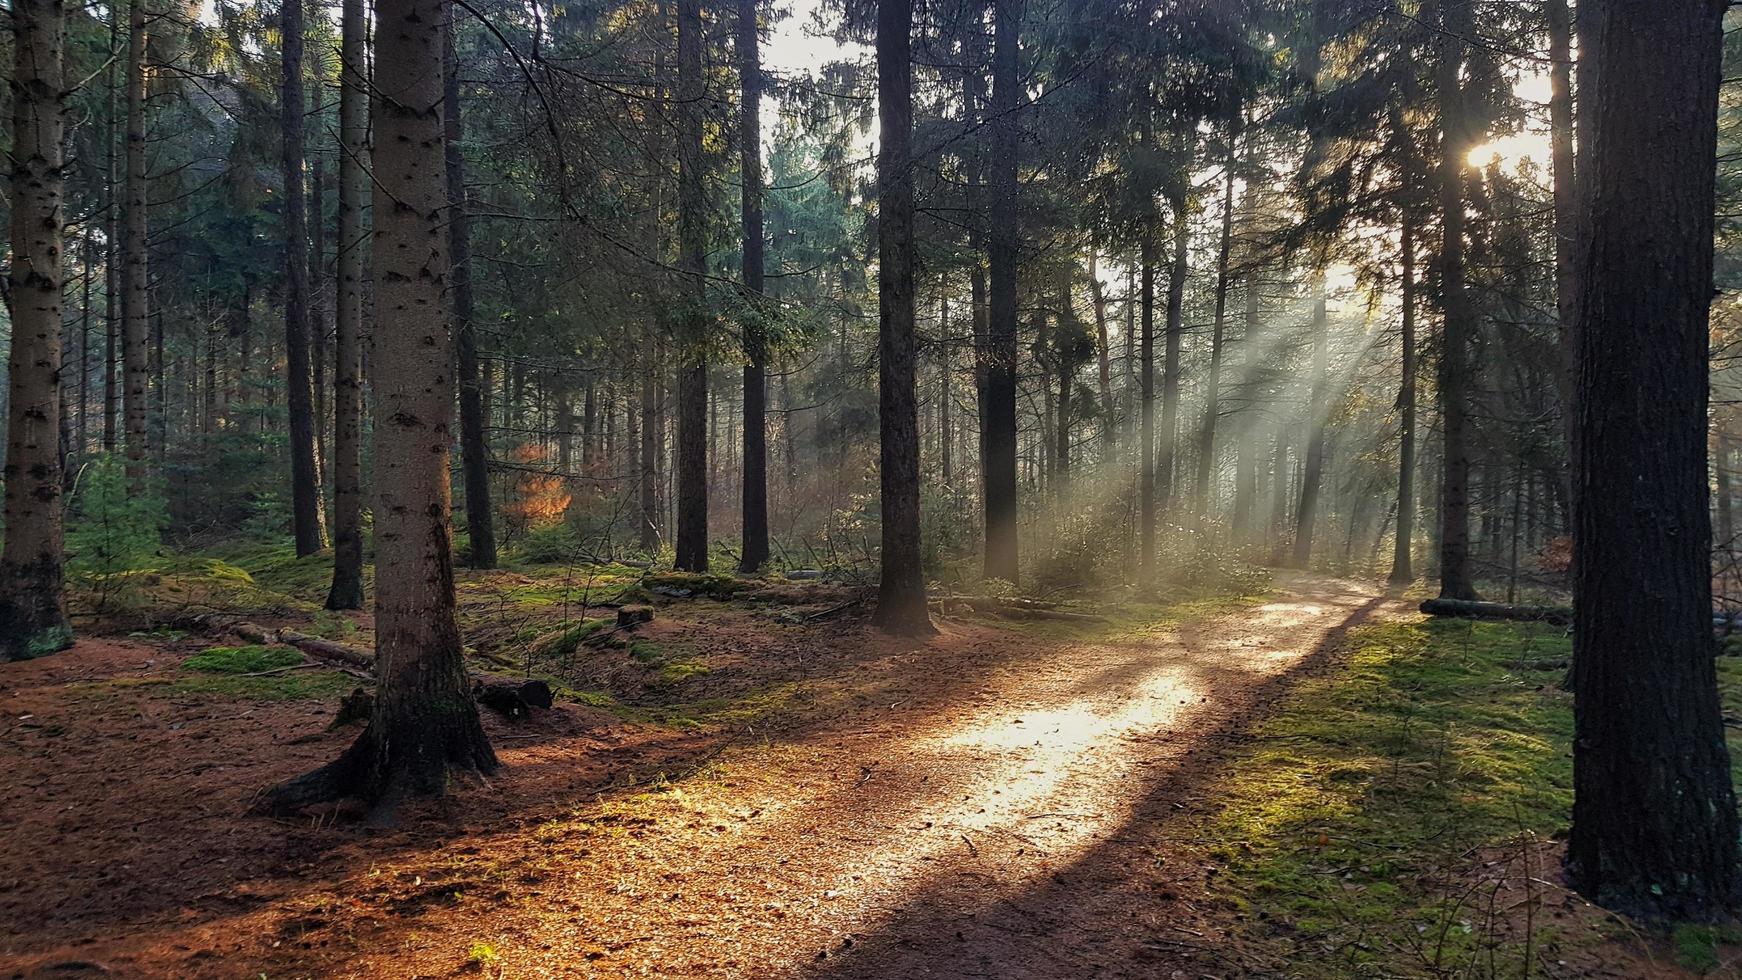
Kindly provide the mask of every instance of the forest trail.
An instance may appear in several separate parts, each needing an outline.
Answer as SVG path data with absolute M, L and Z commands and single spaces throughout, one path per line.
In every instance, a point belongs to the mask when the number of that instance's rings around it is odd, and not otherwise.
M 1372 585 L 1287 574 L 1264 602 L 1102 642 L 1058 641 L 1010 631 L 957 630 L 920 645 L 854 635 L 872 648 L 830 702 L 794 732 L 747 732 L 639 796 L 574 796 L 545 820 L 482 819 L 469 793 L 455 807 L 465 831 L 420 842 L 353 840 L 345 864 L 278 892 L 233 882 L 253 898 L 216 917 L 189 915 L 127 941 L 112 930 L 14 964 L 39 967 L 65 960 L 100 962 L 109 975 L 175 975 L 369 977 L 446 975 L 486 948 L 481 970 L 506 976 L 925 977 L 1049 978 L 1240 974 L 1238 949 L 1221 944 L 1225 916 L 1202 903 L 1209 866 L 1189 838 L 1192 817 L 1213 800 L 1220 750 L 1317 655 L 1331 651 L 1348 627 L 1407 608 Z M 555 759 L 522 742 L 499 740 L 509 771 L 499 782 L 503 796 L 531 799 L 524 785 Z

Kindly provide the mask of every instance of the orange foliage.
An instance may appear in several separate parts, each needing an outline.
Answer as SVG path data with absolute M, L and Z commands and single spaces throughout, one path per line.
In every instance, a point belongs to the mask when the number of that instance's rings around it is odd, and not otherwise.
M 561 520 L 573 498 L 562 476 L 534 471 L 547 461 L 547 454 L 540 446 L 529 443 L 515 448 L 509 453 L 513 462 L 528 469 L 516 472 L 504 508 L 505 516 L 511 528 L 517 532 L 551 525 Z

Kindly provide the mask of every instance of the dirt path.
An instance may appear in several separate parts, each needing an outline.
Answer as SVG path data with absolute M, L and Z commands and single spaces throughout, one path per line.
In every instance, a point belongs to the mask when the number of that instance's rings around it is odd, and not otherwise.
M 505 976 L 942 977 L 1053 978 L 1240 974 L 1239 956 L 1215 931 L 1226 915 L 1202 906 L 1205 866 L 1181 837 L 1220 776 L 1214 758 L 1229 737 L 1349 626 L 1400 606 L 1369 586 L 1305 576 L 1285 579 L 1272 602 L 1147 636 L 1093 645 L 955 631 L 917 648 L 878 639 L 842 678 L 827 718 L 794 732 L 748 732 L 693 775 L 630 798 L 574 801 L 535 823 L 489 822 L 419 850 L 399 840 L 372 859 L 368 839 L 354 844 L 348 876 L 317 876 L 264 904 L 158 931 L 150 942 L 180 950 L 178 975 L 367 977 L 448 975 L 478 951 L 481 971 Z M 98 962 L 113 976 L 163 968 L 160 955 L 107 938 L 27 962 Z M 506 782 L 534 777 L 519 765 Z

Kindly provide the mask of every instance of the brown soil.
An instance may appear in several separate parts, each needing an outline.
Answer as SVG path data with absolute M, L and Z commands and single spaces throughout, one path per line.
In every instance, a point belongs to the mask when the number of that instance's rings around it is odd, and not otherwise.
M 1191 845 L 1227 743 L 1350 625 L 1404 606 L 1365 585 L 1298 576 L 1266 604 L 1115 642 L 1075 642 L 952 621 L 927 642 L 882 639 L 857 622 L 788 625 L 708 602 L 673 606 L 652 635 L 706 652 L 702 690 L 788 692 L 777 716 L 689 729 L 635 724 L 571 703 L 518 725 L 486 720 L 507 770 L 500 779 L 403 812 L 390 831 L 241 817 L 259 789 L 332 758 L 356 731 L 325 732 L 333 705 L 178 696 L 158 682 L 199 645 L 87 639 L 60 656 L 0 667 L 0 766 L 10 785 L 0 799 L 0 976 L 234 977 L 601 976 L 904 978 L 1202 977 L 1266 972 L 1271 967 L 1230 939 L 1234 919 L 1204 885 L 1215 869 Z

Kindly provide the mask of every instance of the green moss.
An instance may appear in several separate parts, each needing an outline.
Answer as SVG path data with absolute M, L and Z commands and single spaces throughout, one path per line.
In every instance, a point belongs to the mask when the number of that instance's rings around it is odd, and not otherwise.
M 357 679 L 340 671 L 310 669 L 260 677 L 228 675 L 190 675 L 174 679 L 168 686 L 170 693 L 257 701 L 332 700 L 341 697 L 357 685 Z
M 687 644 L 663 644 L 649 640 L 633 640 L 629 646 L 631 657 L 654 672 L 653 679 L 659 685 L 670 686 L 692 677 L 707 674 L 710 668 L 697 660 L 693 647 Z
M 603 618 L 587 618 L 556 630 L 538 634 L 530 640 L 531 652 L 536 656 L 548 658 L 566 657 L 574 654 L 582 642 L 596 635 L 609 626 L 611 621 Z
M 303 656 L 292 648 L 260 645 L 209 648 L 183 662 L 183 669 L 216 674 L 245 674 L 288 667 L 304 662 Z
M 1304 680 L 1257 733 L 1252 747 L 1227 764 L 1221 812 L 1205 830 L 1212 854 L 1228 864 L 1218 886 L 1237 906 L 1263 909 L 1267 922 L 1254 933 L 1281 932 L 1301 949 L 1338 951 L 1299 961 L 1300 976 L 1419 974 L 1424 958 L 1450 974 L 1496 946 L 1500 959 L 1517 965 L 1523 954 L 1510 935 L 1492 933 L 1460 892 L 1432 884 L 1466 869 L 1471 851 L 1487 847 L 1524 858 L 1524 849 L 1564 828 L 1571 804 L 1571 698 L 1555 686 L 1559 671 L 1519 665 L 1551 663 L 1570 654 L 1564 631 L 1538 624 L 1433 621 L 1370 626 L 1351 632 L 1346 656 L 1328 673 Z

